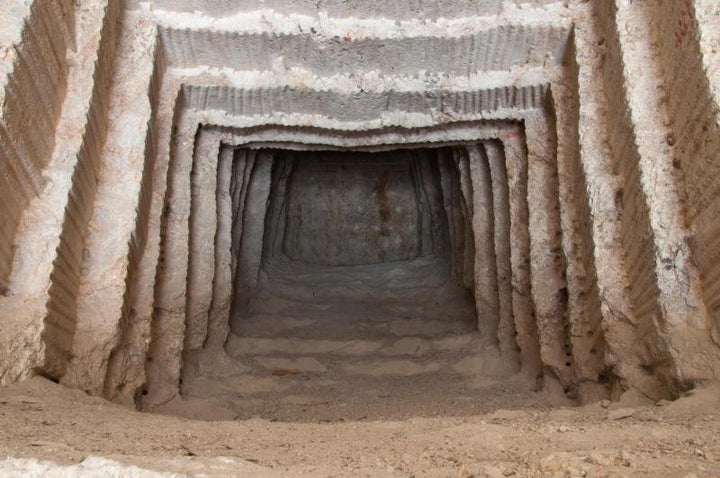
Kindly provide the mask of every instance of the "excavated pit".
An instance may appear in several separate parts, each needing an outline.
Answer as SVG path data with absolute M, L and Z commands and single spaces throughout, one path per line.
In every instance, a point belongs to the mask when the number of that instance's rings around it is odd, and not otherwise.
M 389 146 L 374 152 L 350 150 L 293 150 L 212 148 L 220 154 L 212 169 L 195 160 L 191 173 L 192 197 L 189 221 L 190 248 L 186 326 L 180 391 L 182 399 L 163 404 L 144 402 L 151 409 L 209 419 L 231 416 L 309 421 L 360 418 L 393 418 L 440 413 L 467 415 L 488 407 L 487 398 L 476 390 L 496 386 L 500 377 L 508 377 L 519 370 L 519 360 L 501 362 L 498 331 L 499 306 L 485 301 L 498 297 L 492 177 L 476 173 L 486 159 L 483 146 L 473 144 L 396 150 Z M 200 238 L 209 227 L 203 204 L 215 200 L 215 243 Z M 209 302 L 192 288 L 200 276 L 213 277 Z M 509 203 L 504 196 L 497 201 L 498 215 L 509 216 Z M 208 177 L 217 178 L 214 198 L 203 189 Z M 493 263 L 477 262 L 477 258 L 489 258 Z M 199 256 L 216 258 L 208 263 Z
M 207 419 L 262 417 L 286 422 L 470 415 L 496 409 L 586 403 L 632 396 L 654 401 L 672 398 L 716 377 L 720 368 L 718 227 L 720 146 L 717 7 L 707 0 L 672 2 L 513 0 L 385 2 L 308 1 L 29 0 L 2 11 L 0 78 L 0 382 L 11 383 L 37 375 L 136 409 Z
M 457 169 L 454 165 L 454 191 L 442 191 L 438 154 L 453 154 L 442 150 L 400 150 L 381 153 L 336 152 L 273 152 L 271 173 L 263 178 L 259 169 L 250 174 L 246 198 L 243 205 L 254 213 L 244 216 L 238 203 L 233 214 L 237 221 L 244 217 L 243 224 L 234 225 L 235 229 L 253 228 L 249 220 L 260 220 L 264 215 L 264 230 L 258 235 L 256 244 L 245 236 L 241 241 L 233 260 L 238 266 L 234 283 L 234 301 L 230 319 L 232 332 L 241 335 L 251 322 L 263 322 L 261 316 L 284 304 L 285 313 L 300 312 L 304 305 L 317 314 L 338 315 L 338 326 L 327 326 L 341 329 L 365 310 L 394 315 L 448 316 L 461 321 L 475 321 L 472 286 L 465 288 L 451 263 L 453 257 L 463 257 L 465 242 L 449 243 L 449 218 L 458 215 L 464 229 L 470 228 L 470 218 L 455 210 L 445 196 L 461 196 Z M 241 187 L 240 166 L 231 180 L 231 190 Z M 254 202 L 266 204 L 265 214 L 256 214 Z M 259 151 L 255 161 L 260 161 L 265 152 Z

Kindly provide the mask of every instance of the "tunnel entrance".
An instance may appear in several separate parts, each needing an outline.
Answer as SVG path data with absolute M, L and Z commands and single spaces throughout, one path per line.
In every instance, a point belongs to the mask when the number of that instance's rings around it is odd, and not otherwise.
M 252 241 L 240 241 L 234 303 L 230 319 L 232 332 L 240 336 L 260 333 L 290 317 L 307 316 L 328 322 L 323 328 L 345 334 L 370 322 L 408 317 L 422 317 L 444 323 L 444 328 L 465 330 L 475 328 L 475 309 L 470 290 L 452 277 L 452 248 L 449 237 L 449 210 L 445 209 L 444 195 L 459 195 L 461 191 L 442 191 L 439 156 L 450 152 L 440 149 L 398 150 L 374 153 L 323 151 L 271 151 L 272 167 L 264 170 L 267 187 L 247 196 L 245 207 L 265 209 L 262 236 Z M 258 216 L 245 217 L 246 221 L 260 220 Z M 262 244 L 262 252 L 249 250 Z M 460 185 L 448 182 L 447 187 Z
M 487 160 L 463 147 L 448 146 L 432 148 L 384 149 L 377 151 L 298 150 L 237 148 L 219 158 L 218 174 L 218 234 L 226 223 L 227 242 L 215 240 L 219 258 L 228 247 L 229 274 L 226 286 L 215 277 L 215 289 L 225 287 L 230 304 L 224 317 L 226 334 L 221 342 L 213 339 L 212 317 L 205 346 L 191 350 L 186 339 L 181 385 L 182 409 L 168 411 L 203 418 L 217 418 L 214 413 L 285 420 L 332 420 L 343 418 L 416 416 L 428 413 L 472 414 L 490 405 L 476 389 L 501 385 L 495 379 L 516 373 L 518 362 L 501 358 L 497 340 L 497 309 L 490 309 L 487 298 L 497 297 L 498 289 L 484 278 L 496 273 L 492 193 Z M 197 330 L 190 317 L 187 330 Z

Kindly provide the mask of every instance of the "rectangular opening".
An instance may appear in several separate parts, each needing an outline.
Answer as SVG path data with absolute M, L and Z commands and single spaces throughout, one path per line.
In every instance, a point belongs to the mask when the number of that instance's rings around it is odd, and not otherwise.
M 470 219 L 460 205 L 462 196 L 457 169 L 451 167 L 452 151 L 448 148 L 432 149 L 401 149 L 382 152 L 261 150 L 237 152 L 231 189 L 235 192 L 235 227 L 236 274 L 231 328 L 237 335 L 260 334 L 270 321 L 279 322 L 283 317 L 309 315 L 343 323 L 352 317 L 365 319 L 422 317 L 445 322 L 448 330 L 463 330 L 477 326 L 471 290 L 463 284 L 453 258 L 465 255 L 459 249 L 469 246 L 467 236 L 451 241 L 450 221 L 456 229 L 459 215 L 469 228 Z M 368 316 L 368 310 L 376 311 L 376 317 Z
M 215 289 L 232 304 L 223 310 L 226 335 L 185 356 L 181 394 L 187 399 L 210 400 L 244 417 L 257 416 L 285 420 L 311 420 L 353 416 L 402 417 L 445 407 L 448 391 L 468 402 L 462 410 L 449 407 L 447 413 L 469 413 L 481 406 L 472 376 L 506 376 L 516 371 L 516 362 L 500 358 L 497 342 L 497 309 L 489 302 L 499 293 L 490 276 L 496 281 L 493 196 L 488 160 L 481 145 L 384 148 L 380 151 L 316 149 L 282 149 L 262 147 L 221 148 L 217 172 L 217 220 Z M 204 222 L 197 217 L 191 220 L 196 231 Z M 328 403 L 320 410 L 307 408 L 314 403 Z M 197 177 L 198 202 L 203 190 Z M 388 405 L 387 395 L 399 400 Z M 196 255 L 204 248 L 197 242 Z

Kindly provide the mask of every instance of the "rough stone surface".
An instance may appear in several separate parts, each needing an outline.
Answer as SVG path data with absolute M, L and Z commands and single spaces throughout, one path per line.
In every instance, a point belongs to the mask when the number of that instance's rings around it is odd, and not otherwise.
M 424 411 L 438 407 L 467 414 L 480 410 L 478 399 L 500 380 L 580 404 L 601 400 L 669 400 L 720 376 L 720 173 L 720 11 L 713 0 L 651 1 L 462 0 L 381 2 L 311 1 L 29 0 L 0 2 L 0 380 L 5 385 L 38 374 L 70 387 L 148 411 L 168 411 L 194 417 L 262 416 L 289 419 L 309 407 L 327 406 L 327 416 L 339 418 L 348 396 L 362 397 L 371 417 L 407 416 L 382 401 L 392 394 Z M 560 454 L 538 465 L 555 472 Z M 420 398 L 415 378 L 435 391 Z

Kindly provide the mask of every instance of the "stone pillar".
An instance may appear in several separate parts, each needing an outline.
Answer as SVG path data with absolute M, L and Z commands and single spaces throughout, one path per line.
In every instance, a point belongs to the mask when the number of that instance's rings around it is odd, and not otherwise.
M 124 30 L 119 47 L 119 60 L 114 88 L 123 91 L 122 95 L 111 96 L 108 116 L 109 128 L 98 171 L 98 187 L 85 240 L 82 284 L 78 292 L 76 331 L 73 338 L 72 359 L 62 380 L 64 384 L 82 389 L 94 394 L 102 394 L 109 357 L 118 340 L 129 264 L 130 244 L 136 229 L 142 187 L 151 168 L 147 167 L 146 145 L 151 134 L 153 108 L 149 96 L 154 85 L 153 79 L 156 45 L 152 34 L 152 26 L 131 19 Z M 125 75 L 132 70 L 133 76 Z
M 553 113 L 550 117 L 555 119 L 555 137 L 557 141 L 557 160 L 560 213 L 562 229 L 562 245 L 567 263 L 566 275 L 568 294 L 567 321 L 570 334 L 566 355 L 572 355 L 576 382 L 576 396 L 582 401 L 596 401 L 607 396 L 606 386 L 597 383 L 606 372 L 604 351 L 606 346 L 602 325 L 603 317 L 595 264 L 592 224 L 593 216 L 589 205 L 587 182 L 582 168 L 579 131 L 580 107 L 577 52 L 573 41 L 569 46 L 565 54 L 563 71 L 552 84 L 550 99 Z
M 518 346 L 515 339 L 516 333 L 513 317 L 512 286 L 512 277 L 510 237 L 511 227 L 510 219 L 508 178 L 503 148 L 499 141 L 488 141 L 483 144 L 488 159 L 491 176 L 493 195 L 494 239 L 498 288 L 499 306 L 498 340 L 502 354 L 512 360 L 518 360 Z
M 445 148 L 438 151 L 438 163 L 440 175 L 443 203 L 448 224 L 451 266 L 451 277 L 456 283 L 472 290 L 472 279 L 468 281 L 465 275 L 466 265 L 466 248 L 468 236 L 473 237 L 470 228 L 470 217 L 466 215 L 466 209 L 462 195 L 459 179 L 460 175 L 458 166 L 455 162 L 452 153 L 449 149 Z
M 579 94 L 582 99 L 579 109 L 578 127 L 580 138 L 580 158 L 583 174 L 586 182 L 592 228 L 594 263 L 602 314 L 602 326 L 606 342 L 604 362 L 608 370 L 612 394 L 616 398 L 629 387 L 637 388 L 641 394 L 657 399 L 663 398 L 665 387 L 651 374 L 645 370 L 638 353 L 638 329 L 634 315 L 623 234 L 623 218 L 620 211 L 623 206 L 623 179 L 617 172 L 613 148 L 608 131 L 610 106 L 618 107 L 609 100 L 606 76 L 596 74 L 604 68 L 614 71 L 613 66 L 602 52 L 612 41 L 608 38 L 603 46 L 598 39 L 607 37 L 600 23 L 608 20 L 608 16 L 599 12 L 596 16 L 589 14 L 578 22 L 575 34 Z
M 185 347 L 186 352 L 202 347 L 207 337 L 208 317 L 213 297 L 213 279 L 215 275 L 215 236 L 218 225 L 217 202 L 218 178 L 218 166 L 220 151 L 220 132 L 204 132 L 196 147 L 191 175 L 191 203 L 187 289 Z
M 691 256 L 690 246 L 691 236 L 685 224 L 687 218 L 680 186 L 682 181 L 671 147 L 674 142 L 667 127 L 666 117 L 673 112 L 667 111 L 662 91 L 658 88 L 659 64 L 657 45 L 651 42 L 650 24 L 652 9 L 643 2 L 616 0 L 616 24 L 624 68 L 623 73 L 625 97 L 629 107 L 639 161 L 640 179 L 648 211 L 654 249 L 655 273 L 658 291 L 659 317 L 654 317 L 655 330 L 662 341 L 647 350 L 658 365 L 657 372 L 674 391 L 681 391 L 696 382 L 713 377 L 713 368 L 717 366 L 719 349 L 711 340 L 708 331 L 708 318 L 701 292 L 700 278 Z
M 520 350 L 521 368 L 522 372 L 535 378 L 542 374 L 537 325 L 535 320 L 530 273 L 530 247 L 527 184 L 528 179 L 527 156 L 522 129 L 518 128 L 502 135 L 508 179 L 510 222 L 510 240 L 512 283 L 512 302 L 515 327 L 517 333 L 516 340 Z
M 151 341 L 148 353 L 147 375 L 148 381 L 147 395 L 143 398 L 143 406 L 150 406 L 165 402 L 177 396 L 180 376 L 181 358 L 184 344 L 186 305 L 186 294 L 189 246 L 189 226 L 191 203 L 191 174 L 194 152 L 203 150 L 200 143 L 209 139 L 195 123 L 181 119 L 174 136 L 168 177 L 167 204 L 162 226 L 163 236 L 160 259 L 156 280 L 156 298 L 151 330 Z
M 472 220 L 475 242 L 475 297 L 480 333 L 488 343 L 497 344 L 497 338 L 499 315 L 499 301 L 495 251 L 494 246 L 495 237 L 494 233 L 493 194 L 489 164 L 483 148 L 479 145 L 471 145 L 466 148 L 469 160 L 470 176 L 472 181 L 473 215 Z
M 181 121 L 184 101 L 182 95 L 178 95 L 179 85 L 177 81 L 161 81 L 153 128 L 153 144 L 149 144 L 147 154 L 153 155 L 151 193 L 147 199 L 149 212 L 144 226 L 146 237 L 143 250 L 135 265 L 137 272 L 129 286 L 125 299 L 124 313 L 120 323 L 121 336 L 109 360 L 104 396 L 108 399 L 130 405 L 136 405 L 136 398 L 146 382 L 146 362 L 151 336 L 151 325 L 154 312 L 155 282 L 159 260 L 162 236 L 161 231 L 168 177 L 167 173 L 170 161 L 171 140 L 173 127 Z M 158 51 L 155 67 L 159 81 L 166 66 L 162 51 Z
M 528 159 L 528 191 L 532 292 L 535 308 L 541 357 L 545 370 L 551 372 L 566 388 L 575 382 L 572 376 L 571 360 L 567 354 L 568 347 L 567 312 L 568 291 L 565 276 L 565 260 L 562 248 L 562 234 L 559 205 L 559 194 L 555 136 L 547 117 L 547 112 L 536 112 L 527 116 L 525 122 Z
M 272 184 L 271 188 L 273 192 L 269 205 L 268 216 L 268 228 L 265 239 L 266 243 L 263 253 L 265 259 L 271 260 L 284 254 L 283 250 L 287 220 L 288 194 L 288 187 L 290 178 L 294 168 L 295 151 L 284 151 L 280 153 L 281 159 L 276 159 L 274 167 L 278 170 L 273 173 Z
M 463 278 L 464 282 L 469 289 L 474 290 L 474 275 L 475 251 L 474 234 L 472 226 L 473 209 L 472 192 L 472 185 L 467 155 L 464 151 L 456 148 L 453 152 L 454 161 L 457 166 L 462 197 L 461 208 L 462 206 L 465 227 L 465 231 L 463 255 Z
M 206 345 L 212 347 L 219 346 L 224 343 L 229 332 L 230 309 L 232 300 L 232 200 L 230 194 L 230 188 L 235 150 L 226 146 L 220 153 L 217 169 L 217 188 L 216 192 L 217 210 L 216 230 L 214 245 L 215 252 L 212 303 L 208 320 L 208 328 Z
M 237 266 L 231 323 L 231 329 L 236 330 L 238 318 L 249 301 L 250 295 L 257 287 L 262 259 L 265 229 L 265 221 L 271 187 L 271 176 L 273 161 L 273 153 L 261 150 L 257 154 L 248 184 L 244 210 L 242 217 L 242 234 L 237 262 Z

